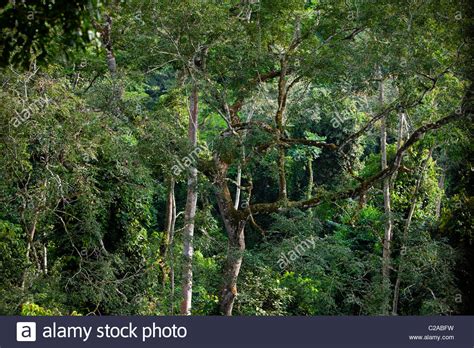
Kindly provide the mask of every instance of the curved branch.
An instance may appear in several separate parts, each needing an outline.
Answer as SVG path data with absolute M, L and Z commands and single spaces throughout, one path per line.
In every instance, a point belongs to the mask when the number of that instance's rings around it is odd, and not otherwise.
M 431 81 L 431 86 L 427 86 L 422 84 L 424 89 L 422 93 L 419 98 L 409 105 L 403 105 L 400 103 L 400 99 L 391 103 L 391 104 L 377 114 L 363 126 L 360 130 L 353 134 L 348 137 L 340 146 L 340 150 L 344 149 L 347 145 L 357 139 L 369 129 L 373 126 L 373 124 L 382 118 L 389 113 L 395 110 L 400 107 L 407 109 L 415 107 L 421 104 L 426 95 L 430 92 L 434 90 L 439 79 L 443 76 L 449 71 L 449 67 L 434 77 L 430 77 L 422 74 Z M 421 72 L 417 74 L 422 75 Z
M 266 214 L 288 209 L 293 208 L 307 209 L 315 206 L 328 199 L 332 201 L 339 199 L 353 198 L 364 194 L 376 184 L 388 176 L 392 175 L 401 165 L 405 152 L 410 148 L 428 132 L 438 129 L 449 123 L 460 120 L 468 115 L 472 115 L 472 108 L 470 104 L 472 101 L 472 91 L 468 91 L 462 108 L 463 112 L 455 112 L 435 122 L 426 124 L 418 128 L 409 138 L 405 143 L 397 152 L 391 164 L 385 169 L 372 176 L 359 184 L 356 188 L 338 192 L 331 195 L 324 195 L 316 196 L 306 200 L 296 201 L 279 201 L 268 203 L 258 203 L 250 206 L 241 213 L 247 217 L 251 210 L 254 215 L 260 213 Z
M 291 145 L 304 145 L 316 147 L 321 148 L 326 148 L 332 150 L 333 150 L 337 149 L 337 145 L 336 145 L 332 143 L 328 143 L 314 140 L 304 139 L 284 138 L 280 138 L 280 142 Z

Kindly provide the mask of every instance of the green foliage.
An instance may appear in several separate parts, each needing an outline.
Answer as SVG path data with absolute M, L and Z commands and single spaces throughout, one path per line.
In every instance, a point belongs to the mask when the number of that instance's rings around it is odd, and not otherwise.
M 26 316 L 48 316 L 61 315 L 61 313 L 57 310 L 52 310 L 44 308 L 34 303 L 31 303 L 27 302 L 23 304 L 22 303 L 21 311 L 21 315 Z
M 22 230 L 20 226 L 11 223 L 7 221 L 0 220 L 0 277 L 2 280 L 2 286 L 18 284 L 18 279 L 20 279 L 22 274 L 22 270 L 27 267 L 26 261 L 24 257 L 26 253 L 26 245 Z
M 270 268 L 263 263 L 257 258 L 250 255 L 246 255 L 247 262 L 242 271 L 240 285 L 239 289 L 240 293 L 235 304 L 235 310 L 237 315 L 288 315 L 287 308 L 291 300 L 291 295 L 287 288 L 280 286 L 279 276 Z
M 297 275 L 293 272 L 285 272 L 280 281 L 281 286 L 288 289 L 292 299 L 291 303 L 289 305 L 289 314 L 294 315 L 317 315 L 318 290 L 319 282 L 310 278 Z
M 96 0 L 78 1 L 71 3 L 60 1 L 40 1 L 20 2 L 6 0 L 1 2 L 0 21 L 2 32 L 0 43 L 2 54 L 0 65 L 5 66 L 11 63 L 22 66 L 27 68 L 34 59 L 42 62 L 49 58 L 49 62 L 57 56 L 61 45 L 84 47 L 90 40 L 89 36 L 93 29 L 92 22 L 98 9 L 104 4 Z
M 66 314 L 62 313 L 57 309 L 48 309 L 40 306 L 34 303 L 28 302 L 25 303 L 21 305 L 21 315 L 24 316 L 53 316 L 64 315 Z M 75 311 L 74 311 L 69 314 L 66 315 L 73 316 L 81 316 L 81 314 L 80 314 Z
M 229 247 L 229 222 L 246 222 L 243 261 L 237 284 L 234 315 L 374 315 L 390 310 L 397 276 L 400 284 L 398 315 L 472 314 L 472 243 L 473 239 L 472 122 L 449 123 L 424 135 L 404 153 L 401 165 L 390 178 L 391 215 L 385 213 L 381 181 L 367 187 L 359 186 L 381 172 L 380 115 L 386 109 L 388 164 L 415 130 L 453 113 L 467 112 L 459 106 L 471 85 L 468 79 L 469 46 L 462 37 L 467 18 L 453 2 L 359 1 L 150 1 L 121 2 L 75 1 L 6 2 L 0 12 L 1 36 L 0 147 L 0 314 L 49 315 L 175 314 L 179 312 L 187 182 L 187 167 L 177 174 L 171 169 L 194 151 L 187 137 L 190 90 L 198 88 L 198 144 L 208 148 L 199 154 L 198 201 L 194 237 L 192 314 L 219 315 L 219 304 Z M 389 218 L 393 221 L 391 276 L 383 282 L 381 273 L 384 227 Z M 112 17 L 110 48 L 101 43 L 92 20 L 103 22 L 105 15 Z M 173 183 L 177 216 L 172 237 L 168 230 L 168 193 Z M 227 221 L 216 199 L 216 193 L 233 206 L 238 186 L 241 190 L 236 212 L 231 208 Z M 281 168 L 285 171 L 287 198 L 279 200 Z M 380 102 L 376 65 L 381 67 L 384 101 Z M 114 54 L 118 71 L 108 73 L 106 58 Z M 402 111 L 406 118 L 401 140 L 397 129 Z M 275 120 L 278 108 L 282 109 L 282 125 Z M 408 214 L 413 207 L 413 217 L 408 225 Z

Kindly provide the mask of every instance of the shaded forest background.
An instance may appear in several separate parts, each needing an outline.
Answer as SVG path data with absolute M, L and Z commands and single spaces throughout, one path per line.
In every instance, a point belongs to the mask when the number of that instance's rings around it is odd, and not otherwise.
M 5 315 L 173 315 L 385 315 L 474 314 L 473 241 L 472 53 L 471 49 L 472 17 L 469 1 L 428 0 L 350 1 L 287 0 L 77 1 L 1 1 L 0 134 L 0 314 Z

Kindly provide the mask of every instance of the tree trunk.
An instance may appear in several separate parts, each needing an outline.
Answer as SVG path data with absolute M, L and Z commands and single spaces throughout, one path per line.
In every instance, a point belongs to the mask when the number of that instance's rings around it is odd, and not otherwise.
M 223 284 L 221 289 L 220 306 L 221 313 L 228 316 L 232 315 L 232 312 L 235 298 L 237 295 L 237 281 L 241 266 L 245 249 L 245 242 L 244 231 L 247 219 L 247 215 L 241 215 L 234 207 L 230 191 L 227 184 L 227 173 L 229 165 L 216 157 L 216 162 L 217 174 L 215 178 L 215 185 L 217 186 L 216 195 L 218 206 L 226 231 L 228 238 L 228 245 L 226 262 L 224 267 L 223 276 Z
M 242 172 L 242 168 L 240 164 L 239 164 L 237 169 L 236 184 L 236 190 L 234 202 L 234 209 L 238 210 L 237 209 L 239 208 L 241 191 L 241 183 L 242 175 L 241 177 Z
M 383 186 L 384 208 L 386 222 L 385 223 L 385 228 L 383 244 L 383 250 L 382 273 L 384 284 L 389 284 L 390 264 L 390 250 L 392 238 L 392 223 L 391 210 L 390 187 L 390 177 L 388 177 L 383 180 Z M 386 121 L 387 117 L 385 114 L 381 120 L 380 142 L 381 150 L 381 166 L 384 171 L 387 167 L 387 125 Z M 379 102 L 382 107 L 384 101 L 384 89 L 381 69 L 379 66 L 379 76 L 380 80 L 379 85 Z
M 308 174 L 309 178 L 308 179 L 308 183 L 306 195 L 306 199 L 310 199 L 312 197 L 314 185 L 314 181 L 313 166 L 312 168 L 313 163 L 313 159 L 310 154 L 309 156 L 307 165 L 308 167 Z M 313 210 L 311 209 L 310 208 L 308 213 L 311 218 L 313 215 Z
M 278 84 L 278 106 L 277 111 L 275 115 L 275 124 L 276 122 L 278 141 L 284 136 L 284 115 L 286 107 L 288 89 L 287 91 L 287 68 L 288 64 L 287 57 L 283 57 L 280 62 L 281 70 L 279 79 Z M 288 195 L 287 191 L 287 187 L 285 167 L 285 157 L 286 153 L 285 149 L 283 145 L 279 144 L 278 149 L 278 164 L 279 186 L 279 200 L 286 200 Z
M 405 112 L 403 111 L 402 110 L 399 114 L 399 121 L 397 135 L 398 133 L 397 142 L 397 151 L 399 150 L 402 144 L 403 139 L 404 135 L 404 131 L 403 131 L 405 123 Z
M 284 200 L 288 199 L 287 198 L 287 184 L 286 180 L 285 161 L 285 150 L 283 146 L 279 146 L 278 151 L 278 163 L 279 185 L 279 199 Z
M 237 295 L 237 281 L 241 266 L 245 249 L 245 238 L 244 233 L 246 221 L 241 221 L 235 223 L 228 221 L 225 223 L 228 236 L 228 244 L 227 257 L 224 272 L 224 282 L 221 293 L 221 300 L 220 307 L 221 313 L 231 317 L 235 298 Z
M 404 257 L 406 253 L 406 246 L 408 241 L 409 231 L 414 213 L 415 212 L 418 195 L 419 190 L 423 181 L 423 176 L 430 158 L 432 154 L 433 148 L 432 148 L 429 153 L 422 166 L 421 171 L 416 183 L 414 192 L 413 194 L 409 212 L 406 220 L 403 233 L 399 265 L 397 272 L 397 276 L 394 288 L 394 291 L 392 307 L 392 315 L 397 315 L 398 311 L 399 296 L 402 273 L 404 272 Z
M 441 213 L 441 208 L 442 198 L 443 194 L 441 194 L 437 197 L 436 204 L 436 210 L 435 214 L 437 221 L 440 217 Z M 442 168 L 442 172 L 438 180 L 438 186 L 440 190 L 444 193 L 445 179 L 445 175 L 444 168 Z
M 162 243 L 160 247 L 160 265 L 162 273 L 162 286 L 164 287 L 169 274 L 169 269 L 166 263 L 168 252 L 170 248 L 171 238 L 174 228 L 176 216 L 175 211 L 175 195 L 174 191 L 175 183 L 174 178 L 171 176 L 168 180 L 168 189 L 166 207 L 166 221 L 165 234 Z
M 37 217 L 37 212 L 34 217 L 34 219 L 31 227 L 30 229 L 26 223 L 27 235 L 27 239 L 26 258 L 27 262 L 31 262 L 30 257 L 31 259 L 31 253 L 33 253 L 33 255 L 34 261 L 38 270 L 40 270 L 40 267 L 38 258 L 34 244 L 34 239 L 36 231 Z M 27 274 L 28 270 L 25 270 L 23 274 L 21 288 L 24 289 L 25 287 Z
M 122 99 L 123 90 L 117 79 L 117 65 L 113 47 L 112 34 L 112 17 L 106 13 L 105 18 L 105 22 L 100 26 L 94 19 L 92 24 L 95 28 L 100 34 L 100 38 L 103 46 L 106 52 L 106 62 L 112 81 L 113 100 L 114 104 L 116 104 L 118 100 Z M 121 114 L 120 113 L 120 109 L 118 105 L 114 105 L 112 107 L 117 115 Z
M 177 214 L 176 213 L 176 202 L 174 190 L 174 180 L 173 183 L 173 190 L 171 211 L 172 217 L 171 223 L 169 231 L 169 248 L 170 270 L 170 311 L 171 315 L 174 315 L 174 302 L 175 282 L 174 259 L 174 237 L 176 218 Z
M 313 170 L 312 166 L 313 160 L 310 156 L 307 163 L 309 179 L 308 180 L 308 184 L 307 188 L 306 199 L 310 199 L 312 197 L 312 193 L 314 185 L 314 177 Z
M 391 254 L 392 230 L 393 227 L 391 213 L 390 176 L 383 179 L 383 190 L 384 210 L 385 220 L 383 244 L 382 263 L 382 288 L 389 293 L 391 285 L 390 282 Z M 381 170 L 385 170 L 388 166 L 387 161 L 387 116 L 386 114 L 381 118 L 380 137 Z M 384 91 L 383 78 L 381 66 L 378 66 L 379 90 L 379 101 L 380 107 L 383 107 L 384 101 Z M 386 301 L 383 301 L 381 311 L 383 315 L 388 315 L 389 311 L 389 301 L 390 295 L 387 294 Z
M 234 209 L 238 210 L 239 209 L 241 193 L 242 189 L 241 190 L 242 174 L 242 166 L 245 161 L 245 146 L 243 141 L 245 140 L 247 133 L 248 132 L 244 131 L 240 143 L 241 148 L 242 146 L 241 157 L 241 164 L 240 162 L 237 169 L 236 184 L 236 192 L 234 202 Z M 249 123 L 253 117 L 254 109 L 252 109 L 247 115 L 246 122 Z
M 403 143 L 404 135 L 404 126 L 406 123 L 405 117 L 405 113 L 406 112 L 403 111 L 399 112 L 399 120 L 397 134 L 397 147 L 396 149 L 398 153 Z M 392 190 L 393 192 L 394 187 L 398 174 L 398 170 L 396 170 L 392 175 L 390 181 L 390 190 Z
M 45 274 L 48 274 L 48 257 L 47 245 L 46 242 L 43 246 L 43 269 Z
M 237 281 L 241 266 L 245 249 L 245 241 L 244 232 L 246 220 L 237 220 L 232 217 L 232 212 L 229 203 L 230 194 L 227 188 L 224 188 L 217 193 L 217 199 L 219 208 L 225 227 L 228 237 L 228 245 L 226 262 L 224 268 L 223 276 L 224 280 L 221 292 L 220 309 L 221 313 L 228 316 L 232 315 L 234 301 L 237 294 Z
M 183 250 L 183 268 L 182 291 L 183 299 L 181 305 L 181 314 L 186 315 L 191 315 L 192 289 L 192 284 L 193 276 L 192 267 L 193 251 L 194 221 L 195 217 L 197 200 L 197 171 L 196 164 L 194 163 L 189 167 L 187 196 L 185 212 L 185 224 L 183 232 L 183 241 L 184 245 Z M 198 106 L 198 94 L 197 87 L 193 86 L 190 98 L 189 123 L 188 134 L 189 140 L 193 148 L 197 147 Z
M 101 29 L 101 39 L 106 51 L 106 60 L 109 72 L 113 76 L 115 76 L 117 67 L 116 62 L 115 56 L 113 50 L 111 33 L 112 31 L 112 19 L 109 15 L 105 15 L 105 22 Z

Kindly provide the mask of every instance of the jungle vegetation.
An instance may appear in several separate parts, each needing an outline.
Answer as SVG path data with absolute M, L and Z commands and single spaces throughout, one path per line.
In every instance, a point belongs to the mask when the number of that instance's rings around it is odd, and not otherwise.
M 473 241 L 473 104 L 471 35 L 472 17 L 469 1 L 439 0 L 212 0 L 46 1 L 2 1 L 0 53 L 0 314 L 7 315 L 380 315 L 474 314 Z

